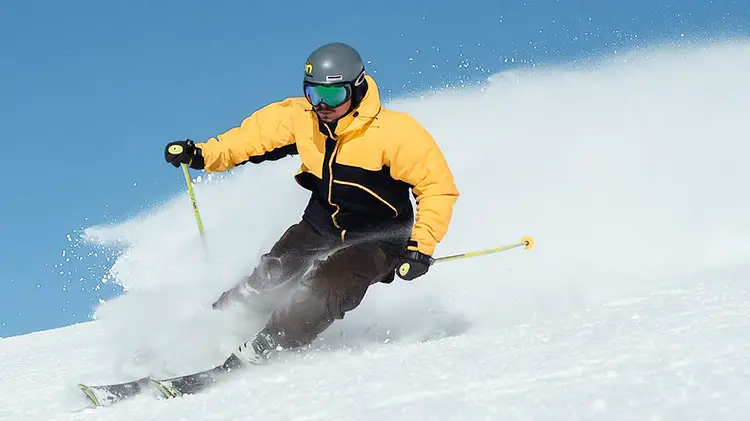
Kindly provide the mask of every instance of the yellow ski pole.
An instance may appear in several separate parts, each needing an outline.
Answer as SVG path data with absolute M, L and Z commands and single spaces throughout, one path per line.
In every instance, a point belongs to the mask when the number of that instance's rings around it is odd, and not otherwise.
M 181 164 L 191 201 L 200 234 L 202 237 L 204 233 L 204 229 L 200 213 L 197 204 L 193 187 L 189 174 L 188 168 L 186 164 Z
M 534 247 L 534 242 L 532 238 L 528 236 L 522 238 L 520 243 L 512 244 L 500 247 L 465 253 L 464 253 L 437 258 L 433 261 L 435 263 L 480 256 L 505 251 L 519 247 L 523 247 L 528 250 Z
M 204 229 L 202 221 L 198 207 L 192 183 L 190 177 L 187 165 L 183 163 L 181 165 L 188 190 L 194 213 L 198 227 L 200 233 L 202 238 L 204 238 Z M 169 152 L 176 155 L 180 154 L 183 150 L 182 146 L 178 145 L 173 145 L 169 147 Z

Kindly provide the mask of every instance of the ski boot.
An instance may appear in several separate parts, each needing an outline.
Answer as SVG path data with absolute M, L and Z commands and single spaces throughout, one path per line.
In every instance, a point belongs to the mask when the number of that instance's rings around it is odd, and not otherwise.
M 262 365 L 268 360 L 277 349 L 278 345 L 277 341 L 267 328 L 261 331 L 252 338 L 239 346 L 237 350 L 230 356 L 225 365 L 243 365 L 247 364 L 254 365 Z

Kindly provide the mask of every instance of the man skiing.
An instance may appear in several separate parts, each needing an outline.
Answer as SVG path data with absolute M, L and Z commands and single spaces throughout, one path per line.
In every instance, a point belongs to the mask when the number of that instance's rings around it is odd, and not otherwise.
M 264 329 L 234 352 L 230 359 L 240 363 L 262 364 L 276 349 L 289 349 L 308 344 L 337 319 L 358 306 L 371 284 L 393 282 L 395 270 L 402 279 L 411 280 L 425 274 L 430 267 L 435 246 L 447 232 L 454 204 L 459 194 L 444 156 L 429 133 L 408 114 L 382 108 L 377 85 L 373 78 L 367 75 L 359 53 L 347 44 L 331 43 L 317 49 L 307 58 L 303 83 L 304 97 L 293 97 L 267 105 L 243 120 L 240 125 L 202 143 L 195 143 L 190 140 L 171 142 L 165 147 L 165 160 L 177 167 L 184 163 L 191 168 L 215 172 L 226 171 L 244 163 L 258 163 L 298 154 L 302 162 L 294 179 L 312 194 L 300 222 L 291 226 L 261 259 L 254 272 L 224 294 L 212 305 L 218 310 L 233 302 L 260 304 L 266 298 L 280 291 L 290 291 L 269 307 L 271 314 Z M 416 216 L 410 201 L 410 189 L 417 203 Z

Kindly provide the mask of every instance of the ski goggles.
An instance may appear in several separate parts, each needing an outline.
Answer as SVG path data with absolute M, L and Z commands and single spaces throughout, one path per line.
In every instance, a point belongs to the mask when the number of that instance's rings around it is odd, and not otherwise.
M 314 106 L 318 106 L 322 103 L 324 103 L 328 106 L 334 108 L 339 106 L 346 102 L 351 96 L 352 91 L 350 84 L 338 85 L 324 85 L 304 84 L 304 91 L 306 99 Z

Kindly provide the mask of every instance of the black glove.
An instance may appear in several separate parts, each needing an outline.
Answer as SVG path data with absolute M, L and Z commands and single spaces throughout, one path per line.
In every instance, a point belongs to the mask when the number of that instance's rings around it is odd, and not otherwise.
M 400 258 L 397 270 L 399 277 L 405 280 L 412 280 L 427 273 L 431 264 L 435 261 L 433 258 L 418 251 L 407 250 Z
M 168 143 L 165 148 L 165 160 L 169 163 L 178 168 L 181 164 L 187 164 L 190 168 L 197 169 L 204 169 L 205 164 L 201 149 L 196 147 L 193 141 L 189 139 L 182 141 L 177 141 Z

